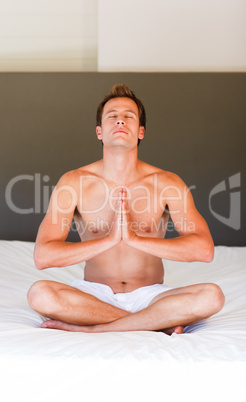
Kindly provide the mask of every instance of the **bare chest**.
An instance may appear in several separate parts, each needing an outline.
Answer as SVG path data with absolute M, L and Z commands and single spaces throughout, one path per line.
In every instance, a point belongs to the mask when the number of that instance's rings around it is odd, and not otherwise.
M 96 237 L 101 237 L 110 232 L 115 216 L 117 208 L 117 204 L 119 197 L 120 186 L 108 186 L 103 182 L 99 182 L 92 185 L 84 186 L 84 191 L 80 193 L 77 209 L 74 217 L 77 230 L 82 240 L 90 239 Z M 129 224 L 132 230 L 143 236 L 150 236 L 161 237 L 165 235 L 167 220 L 168 222 L 168 215 L 165 211 L 165 202 L 157 188 L 148 184 L 138 184 L 127 188 L 127 212 L 129 215 Z

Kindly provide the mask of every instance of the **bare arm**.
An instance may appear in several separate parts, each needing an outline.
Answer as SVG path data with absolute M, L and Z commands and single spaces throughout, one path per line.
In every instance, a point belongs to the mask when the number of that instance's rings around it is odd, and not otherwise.
M 167 239 L 148 237 L 143 237 L 136 235 L 136 233 L 130 230 L 127 202 L 124 196 L 122 198 L 123 222 L 122 227 L 122 236 L 125 243 L 137 249 L 165 259 L 190 262 L 195 261 L 211 262 L 214 254 L 214 244 L 208 227 L 206 222 L 196 209 L 192 196 L 189 190 L 182 180 L 174 175 L 175 179 L 174 183 L 168 187 L 165 195 L 165 199 L 168 206 L 174 224 L 180 236 L 172 239 Z M 178 191 L 179 196 L 176 195 Z
M 77 204 L 78 198 L 78 188 L 76 174 L 69 172 L 61 178 L 53 192 L 50 201 L 48 211 L 41 224 L 37 236 L 34 253 L 34 259 L 37 269 L 43 269 L 53 267 L 62 267 L 79 263 L 88 259 L 92 258 L 114 246 L 121 240 L 121 235 L 116 226 L 111 235 L 103 238 L 95 239 L 77 243 L 70 243 L 66 241 Z

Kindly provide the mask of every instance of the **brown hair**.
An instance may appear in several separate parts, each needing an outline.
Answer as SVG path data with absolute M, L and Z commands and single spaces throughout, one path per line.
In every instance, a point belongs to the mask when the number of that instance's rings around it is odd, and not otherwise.
M 129 89 L 125 84 L 115 84 L 110 91 L 103 99 L 100 103 L 97 108 L 96 120 L 96 124 L 97 126 L 101 126 L 103 110 L 106 103 L 110 100 L 114 98 L 120 97 L 124 97 L 132 99 L 136 104 L 138 108 L 139 114 L 139 124 L 145 128 L 146 128 L 146 114 L 144 106 L 140 99 L 139 99 L 135 96 L 134 92 Z M 138 143 L 141 142 L 139 138 Z

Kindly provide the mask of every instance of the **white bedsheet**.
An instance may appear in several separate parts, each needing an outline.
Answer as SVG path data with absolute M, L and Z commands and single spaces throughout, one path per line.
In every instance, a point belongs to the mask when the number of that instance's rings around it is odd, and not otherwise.
M 54 268 L 40 272 L 34 267 L 33 256 L 33 243 L 13 241 L 0 241 L 0 369 L 1 393 L 4 402 L 13 401 L 33 402 L 40 401 L 149 401 L 165 400 L 180 401 L 246 401 L 246 248 L 228 247 L 216 247 L 214 260 L 211 264 L 199 263 L 181 263 L 165 261 L 165 283 L 171 286 L 183 286 L 194 283 L 213 282 L 221 287 L 227 300 L 222 311 L 210 318 L 194 326 L 185 328 L 185 334 L 168 336 L 162 333 L 148 332 L 135 332 L 92 334 L 74 333 L 39 328 L 44 318 L 29 308 L 26 298 L 26 293 L 33 282 L 40 279 L 49 279 L 71 284 L 74 278 L 83 277 L 83 264 L 65 268 Z

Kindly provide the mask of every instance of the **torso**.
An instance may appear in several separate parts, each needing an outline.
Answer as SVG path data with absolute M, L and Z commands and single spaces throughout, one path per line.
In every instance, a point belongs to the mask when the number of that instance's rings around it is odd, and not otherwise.
M 161 259 L 128 246 L 121 241 L 118 245 L 87 261 L 85 268 L 85 280 L 105 284 L 111 287 L 114 293 L 129 292 L 141 287 L 163 282 L 164 270 Z M 79 194 L 79 201 L 74 216 L 76 227 L 82 241 L 105 237 L 109 233 L 115 213 L 114 208 L 120 186 L 105 180 L 100 176 L 100 161 L 78 170 L 79 184 L 78 188 Z M 132 228 L 138 236 L 143 236 L 165 238 L 165 229 L 169 216 L 165 209 L 165 200 L 162 192 L 165 173 L 161 170 L 140 161 L 141 174 L 135 182 L 127 183 L 129 211 Z

